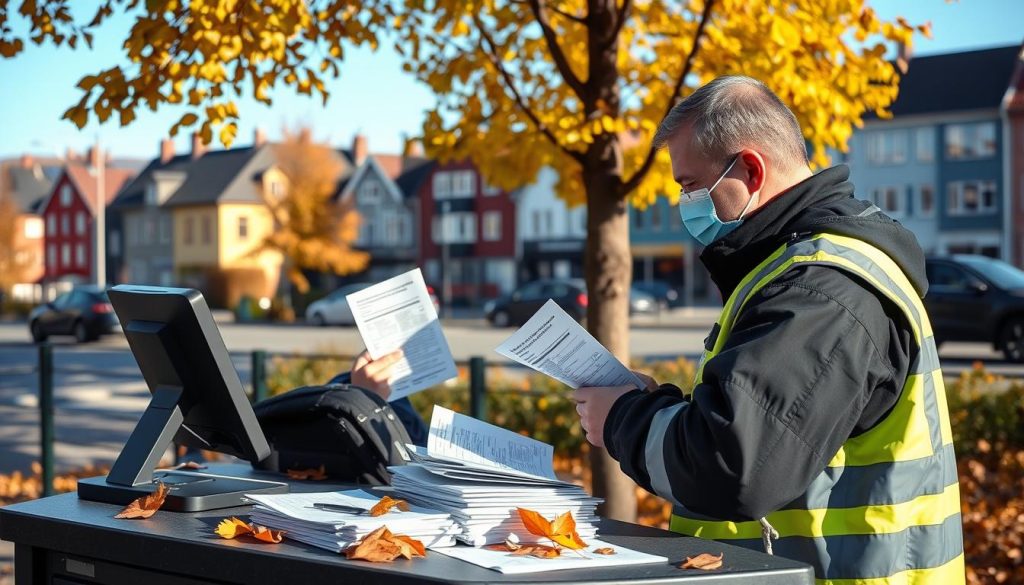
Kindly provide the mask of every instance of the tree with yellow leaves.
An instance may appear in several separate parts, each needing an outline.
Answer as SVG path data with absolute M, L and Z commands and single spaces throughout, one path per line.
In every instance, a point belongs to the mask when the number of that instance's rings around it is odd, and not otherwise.
M 281 144 L 275 146 L 275 168 L 285 176 L 286 184 L 282 195 L 261 191 L 261 197 L 269 209 L 273 220 L 273 230 L 251 253 L 257 255 L 266 251 L 279 252 L 284 259 L 284 273 L 289 281 L 301 294 L 308 291 L 309 283 L 302 270 L 310 270 L 344 275 L 363 270 L 368 263 L 369 255 L 351 247 L 358 236 L 359 216 L 352 206 L 333 200 L 345 165 L 339 154 L 328 146 L 312 142 L 310 129 L 303 129 L 296 133 L 285 132 L 285 137 Z
M 845 150 L 848 137 L 867 112 L 883 116 L 897 95 L 899 75 L 885 55 L 893 44 L 911 45 L 915 32 L 928 34 L 927 26 L 915 26 L 901 18 L 885 22 L 862 0 L 480 0 L 304 1 L 294 0 L 148 1 L 125 43 L 130 68 L 114 67 L 81 79 L 82 98 L 64 114 L 81 128 L 91 113 L 104 121 L 116 112 L 124 125 L 133 119 L 136 107 L 188 103 L 191 109 L 170 130 L 201 123 L 200 133 L 207 142 L 216 126 L 224 144 L 233 140 L 238 112 L 227 92 L 247 93 L 268 104 L 276 83 L 328 99 L 319 74 L 336 75 L 345 44 L 377 46 L 378 39 L 390 38 L 405 59 L 404 68 L 430 86 L 439 99 L 423 125 L 428 154 L 443 159 L 472 159 L 489 183 L 510 190 L 531 182 L 544 165 L 560 171 L 557 194 L 569 203 L 588 206 L 585 270 L 590 297 L 587 319 L 590 331 L 625 362 L 629 349 L 628 302 L 631 272 L 626 205 L 647 206 L 661 195 L 676 200 L 679 186 L 672 180 L 667 154 L 649 149 L 654 130 L 672 106 L 701 84 L 721 74 L 744 74 L 765 81 L 797 114 L 817 165 L 827 163 L 826 148 Z M 134 7 L 138 0 L 107 0 L 91 22 L 75 25 L 62 0 L 24 0 L 20 13 L 29 19 L 32 42 L 70 42 L 90 34 L 111 11 L 112 4 Z M 592 452 L 594 492 L 606 498 L 605 515 L 631 520 L 636 507 L 632 484 L 604 452 Z M 0 19 L 0 55 L 15 55 L 24 45 Z M 6 0 L 0 0 L 0 14 L 6 14 Z

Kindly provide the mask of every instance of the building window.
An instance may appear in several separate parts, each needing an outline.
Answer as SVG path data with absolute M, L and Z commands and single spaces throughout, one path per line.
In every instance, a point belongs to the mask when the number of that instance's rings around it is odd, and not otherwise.
M 867 157 L 870 164 L 899 164 L 906 161 L 907 141 L 907 134 L 905 130 L 887 130 L 885 131 L 873 131 L 867 135 Z
M 544 211 L 544 226 L 545 234 L 549 237 L 554 236 L 554 231 L 553 210 L 548 209 Z
M 359 201 L 367 203 L 376 203 L 380 201 L 383 191 L 381 184 L 375 180 L 367 180 L 359 187 Z
M 159 230 L 159 242 L 166 245 L 171 243 L 171 218 L 165 214 L 158 218 Z
M 483 220 L 483 232 L 482 236 L 484 241 L 497 241 L 501 240 L 502 224 L 502 220 L 501 213 L 497 211 L 489 211 L 484 213 Z
M 963 181 L 949 183 L 947 187 L 947 213 L 952 216 L 963 215 L 976 215 L 995 214 L 997 204 L 995 181 Z
M 482 190 L 483 196 L 496 196 L 501 194 L 502 190 L 498 187 L 485 183 L 484 184 Z
M 58 236 L 57 235 L 56 216 L 51 214 L 47 216 L 46 225 L 46 232 L 52 237 Z
M 144 196 L 145 204 L 149 206 L 154 206 L 158 204 L 157 189 L 156 184 L 151 182 L 146 187 Z
M 75 231 L 77 235 L 84 235 L 86 231 L 86 225 L 85 216 L 84 212 L 78 211 L 75 216 Z
M 64 243 L 61 247 L 61 263 L 62 267 L 67 268 L 71 267 L 71 249 L 70 244 Z
M 452 189 L 451 184 L 451 174 L 447 172 L 437 172 L 433 177 L 433 194 L 435 199 L 445 199 L 450 198 Z
M 61 233 L 64 235 L 71 235 L 70 222 L 70 216 L 67 214 L 61 214 Z
M 42 219 L 29 217 L 25 219 L 24 226 L 24 237 L 27 239 L 39 239 L 43 237 L 44 233 Z
M 935 206 L 935 197 L 933 185 L 926 184 L 918 186 L 918 196 L 916 208 L 916 214 L 922 217 L 930 217 L 934 216 Z
M 934 160 L 935 146 L 935 131 L 934 127 L 922 127 L 915 130 L 915 141 L 916 159 L 920 162 L 931 162 Z
M 184 242 L 186 245 L 190 245 L 194 243 L 194 219 L 192 216 L 188 216 L 185 218 L 184 229 Z
M 249 233 L 249 224 L 247 216 L 238 216 L 238 237 L 240 240 L 244 240 L 248 239 Z
M 642 230 L 644 227 L 645 211 L 638 208 L 633 208 L 634 229 L 638 230 Z
M 57 266 L 57 249 L 55 244 L 50 244 L 47 248 L 47 265 L 48 271 L 54 271 Z
M 155 219 L 151 217 L 147 217 L 144 221 L 144 229 L 141 235 L 141 243 L 146 244 L 152 244 L 158 242 L 159 235 L 158 231 L 158 227 Z
M 280 198 L 283 194 L 283 184 L 277 180 L 271 179 L 269 182 L 269 188 L 270 194 L 274 199 Z
M 66 184 L 61 187 L 60 200 L 61 206 L 66 207 L 70 207 L 72 200 L 72 190 L 70 186 Z
M 540 214 L 540 210 L 533 210 L 531 215 L 531 219 L 532 235 L 535 239 L 541 237 Z
M 658 202 L 656 202 L 650 207 L 651 219 L 651 228 L 655 231 L 663 231 L 662 218 L 662 209 Z
M 76 266 L 84 268 L 86 265 L 86 259 L 85 248 L 84 244 L 80 243 L 75 246 Z
M 108 236 L 107 249 L 112 257 L 117 258 L 121 257 L 121 233 L 117 230 L 112 230 Z
M 202 216 L 201 232 L 202 244 L 210 244 L 212 241 L 212 224 L 210 216 Z
M 475 186 L 475 181 L 476 175 L 475 171 L 469 170 L 457 171 L 452 173 L 452 178 L 451 193 L 452 197 L 473 197 L 476 191 Z
M 946 160 L 964 160 L 994 157 L 996 150 L 996 127 L 994 122 L 984 122 L 969 124 L 952 124 L 945 127 L 945 146 Z
M 435 216 L 432 227 L 432 233 L 435 244 L 449 244 L 472 243 L 476 242 L 476 214 L 459 212 L 447 214 L 440 216 Z
M 901 191 L 898 187 L 879 187 L 872 190 L 874 203 L 890 216 L 897 217 L 902 215 L 904 211 L 904 198 Z

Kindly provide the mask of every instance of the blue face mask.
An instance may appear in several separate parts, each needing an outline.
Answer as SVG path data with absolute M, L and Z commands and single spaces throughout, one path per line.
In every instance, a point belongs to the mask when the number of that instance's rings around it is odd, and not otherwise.
M 697 241 L 706 246 L 723 237 L 738 227 L 752 204 L 755 197 L 753 193 L 737 219 L 726 222 L 721 221 L 718 217 L 710 194 L 729 172 L 738 159 L 738 154 L 710 189 L 704 188 L 689 193 L 682 191 L 680 195 L 679 210 L 683 223 L 687 230 Z

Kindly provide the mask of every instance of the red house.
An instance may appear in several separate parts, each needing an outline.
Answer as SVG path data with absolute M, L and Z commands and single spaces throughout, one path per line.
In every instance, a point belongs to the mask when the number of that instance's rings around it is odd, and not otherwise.
M 482 177 L 471 162 L 436 164 L 420 190 L 420 264 L 423 268 L 425 279 L 435 287 L 442 296 L 449 294 L 448 303 L 473 305 L 511 291 L 516 285 L 516 244 L 515 207 L 509 193 L 484 184 Z
M 94 224 L 97 202 L 98 177 L 95 172 L 100 157 L 93 149 L 84 161 L 68 160 L 40 208 L 44 224 L 45 271 L 43 280 L 46 286 L 60 288 L 96 280 L 94 247 L 96 239 Z M 133 171 L 108 166 L 104 168 L 102 203 L 104 211 L 121 187 L 134 175 Z

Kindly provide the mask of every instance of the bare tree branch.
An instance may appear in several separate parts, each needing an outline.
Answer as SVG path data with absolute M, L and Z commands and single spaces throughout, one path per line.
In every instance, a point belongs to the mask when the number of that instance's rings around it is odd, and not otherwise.
M 584 84 L 572 69 L 558 41 L 557 35 L 550 25 L 545 8 L 539 0 L 530 0 L 529 4 L 541 28 L 553 61 L 566 82 L 578 97 L 582 100 L 585 92 Z
M 632 0 L 623 0 L 622 6 L 618 13 L 616 23 L 611 35 L 608 37 L 609 42 L 613 42 L 619 35 L 623 27 L 625 22 L 628 18 L 629 12 L 631 9 Z
M 706 26 L 711 16 L 714 0 L 706 0 L 703 12 L 695 34 L 692 46 L 668 100 L 666 108 L 662 118 L 668 115 L 672 108 L 674 106 L 687 77 L 691 71 L 695 58 L 699 51 L 701 40 Z M 651 148 L 644 162 L 635 174 L 627 180 L 623 182 L 620 188 L 620 196 L 625 196 L 637 187 L 649 171 L 656 157 L 656 150 Z
M 512 95 L 518 106 L 552 144 L 574 160 L 581 164 L 583 163 L 583 154 L 569 149 L 561 143 L 546 125 L 542 122 L 534 111 L 530 108 L 516 88 L 512 77 L 504 67 L 498 55 L 495 42 L 486 29 L 484 25 L 475 14 L 473 18 L 481 36 L 480 47 L 505 82 L 508 90 Z
M 587 20 L 585 17 L 572 14 L 554 6 L 546 6 L 546 8 L 552 12 L 557 14 L 567 19 L 580 24 L 587 24 Z M 529 5 L 531 0 L 511 0 L 512 3 L 516 4 Z

